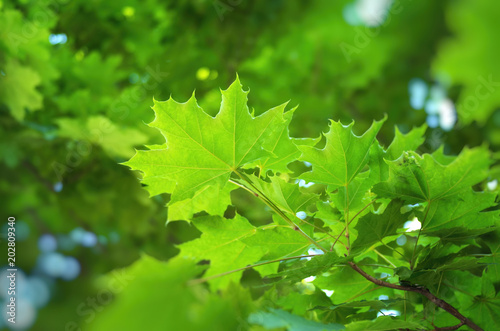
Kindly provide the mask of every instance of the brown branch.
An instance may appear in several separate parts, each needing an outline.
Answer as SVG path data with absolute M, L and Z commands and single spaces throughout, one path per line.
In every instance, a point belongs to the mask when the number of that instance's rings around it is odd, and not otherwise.
M 438 298 L 430 292 L 427 288 L 423 287 L 404 286 L 390 283 L 383 281 L 372 276 L 368 274 L 364 271 L 358 266 L 354 262 L 348 262 L 352 269 L 353 269 L 366 279 L 371 282 L 377 285 L 394 289 L 406 291 L 419 293 L 425 297 L 436 305 L 449 313 L 459 320 L 461 323 L 458 327 L 454 326 L 446 328 L 439 328 L 436 330 L 454 330 L 459 327 L 463 325 L 467 325 L 472 329 L 476 331 L 485 331 L 480 327 L 478 326 L 469 319 L 464 316 L 455 308 L 443 300 Z
M 447 327 L 438 327 L 433 324 L 433 326 L 436 328 L 432 331 L 450 331 L 458 329 L 466 323 L 462 322 L 458 324 L 453 326 Z

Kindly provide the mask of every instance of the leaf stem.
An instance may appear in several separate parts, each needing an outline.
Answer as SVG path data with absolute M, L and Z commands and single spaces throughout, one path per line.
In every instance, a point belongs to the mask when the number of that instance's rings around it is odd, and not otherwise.
M 346 225 L 345 226 L 345 231 L 346 243 L 347 255 L 350 255 L 350 243 L 349 224 L 350 223 L 349 216 L 349 195 L 348 184 L 345 185 L 346 196 L 345 205 L 344 209 Z
M 410 270 L 413 270 L 413 268 L 415 265 L 415 255 L 419 239 L 426 220 L 427 218 L 431 203 L 431 201 L 428 201 L 428 203 L 426 207 L 426 209 L 423 220 L 422 220 L 420 228 L 418 233 L 413 251 L 411 260 L 410 261 Z
M 353 221 L 358 216 L 367 208 L 371 205 L 377 200 L 375 199 L 373 200 L 362 208 L 360 211 L 355 214 L 349 223 Z M 339 234 L 334 242 L 331 247 L 330 251 L 332 251 L 334 246 L 338 242 L 340 237 L 341 237 L 345 230 L 345 227 Z
M 375 249 L 372 250 L 384 260 L 390 264 L 394 268 L 396 268 L 396 265 L 395 265 L 386 257 L 378 251 Z
M 304 232 L 300 227 L 287 217 L 282 210 L 278 207 L 252 183 L 250 179 L 249 179 L 243 174 L 237 171 L 234 171 L 242 180 L 252 187 L 253 191 L 248 188 L 245 189 L 250 192 L 251 192 L 267 205 L 283 219 L 288 223 L 293 226 L 294 230 L 295 230 L 305 238 L 312 244 L 321 250 L 325 253 L 329 252 L 316 241 Z M 231 182 L 236 183 L 235 181 L 230 180 Z
M 299 221 L 307 224 L 324 233 L 330 237 L 333 238 L 335 237 L 330 233 L 317 226 L 299 218 L 295 215 L 295 218 L 299 220 Z M 251 190 L 247 187 L 233 180 L 229 179 L 229 183 L 230 182 L 251 193 L 257 196 L 258 194 Z

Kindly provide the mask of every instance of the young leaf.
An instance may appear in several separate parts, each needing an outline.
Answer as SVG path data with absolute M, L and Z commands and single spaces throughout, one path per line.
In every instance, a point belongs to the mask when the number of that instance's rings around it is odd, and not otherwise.
M 416 150 L 420 146 L 421 146 L 425 139 L 424 136 L 427 127 L 425 124 L 419 127 L 414 128 L 406 134 L 402 134 L 396 125 L 395 130 L 395 136 L 389 147 L 387 149 L 385 158 L 388 160 L 395 160 L 399 158 L 405 151 L 409 151 Z
M 263 158 L 275 156 L 265 149 L 271 149 L 275 145 L 280 133 L 287 124 L 283 116 L 285 104 L 272 109 L 255 118 L 249 112 L 247 105 L 247 92 L 243 91 L 240 83 L 237 79 L 228 89 L 222 92 L 222 101 L 220 110 L 215 118 L 211 117 L 198 106 L 194 96 L 184 103 L 179 103 L 171 99 L 163 102 L 155 101 L 154 109 L 156 117 L 150 126 L 156 128 L 164 135 L 167 142 L 167 149 L 144 151 L 137 151 L 136 155 L 125 164 L 133 169 L 143 171 L 145 180 L 151 177 L 166 178 L 177 183 L 171 198 L 171 204 L 191 198 L 200 190 L 207 186 L 212 185 L 221 188 L 226 184 L 231 174 L 239 168 Z
M 359 137 L 352 132 L 353 122 L 346 127 L 339 122 L 331 121 L 330 126 L 330 130 L 325 134 L 326 140 L 326 145 L 322 150 L 309 146 L 297 146 L 302 152 L 301 160 L 311 163 L 313 168 L 311 172 L 306 172 L 299 177 L 310 182 L 326 184 L 332 189 L 342 186 L 348 185 L 369 161 L 369 153 L 376 136 L 385 120 L 385 118 L 380 121 L 374 121 L 369 130 Z
M 284 114 L 283 116 L 285 120 L 285 125 L 280 126 L 277 135 L 278 137 L 272 146 L 268 150 L 274 155 L 271 157 L 267 157 L 260 159 L 253 163 L 244 167 L 247 168 L 259 168 L 259 175 L 265 176 L 270 169 L 275 173 L 287 173 L 291 172 L 288 167 L 288 164 L 298 159 L 301 153 L 297 147 L 297 145 L 301 145 L 314 146 L 319 140 L 319 138 L 315 139 L 309 138 L 290 138 L 288 127 L 291 121 L 296 108 L 294 108 Z
M 413 152 L 408 152 L 403 156 L 393 162 L 389 162 L 390 170 L 390 176 L 388 181 L 376 185 L 373 190 L 377 194 L 381 197 L 394 198 L 401 198 L 410 204 L 427 201 L 432 201 L 449 197 L 485 179 L 488 173 L 488 169 L 491 162 L 489 158 L 489 154 L 485 147 L 470 149 L 465 148 L 454 161 L 447 165 L 442 165 L 435 160 L 432 155 L 426 154 L 421 156 Z

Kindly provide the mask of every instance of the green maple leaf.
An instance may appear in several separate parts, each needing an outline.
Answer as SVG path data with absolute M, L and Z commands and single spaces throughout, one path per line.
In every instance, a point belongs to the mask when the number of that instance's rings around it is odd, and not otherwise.
M 347 187 L 340 187 L 337 191 L 333 193 L 329 193 L 330 199 L 335 207 L 339 210 L 343 212 L 347 210 L 352 211 L 360 210 L 366 203 L 370 201 L 370 197 L 367 193 L 372 186 L 374 182 L 368 177 L 369 173 L 363 173 L 350 182 Z
M 243 242 L 251 247 L 261 249 L 262 252 L 267 252 L 263 255 L 262 260 L 273 260 L 290 256 L 297 256 L 306 252 L 311 243 L 296 231 L 289 227 L 285 226 L 275 226 L 274 224 L 269 226 L 263 226 L 257 229 L 257 232 L 253 236 L 242 239 Z M 267 264 L 269 265 L 260 266 L 256 268 L 262 276 L 267 275 L 272 273 L 276 273 L 279 266 L 279 263 Z
M 403 204 L 401 200 L 392 200 L 390 203 L 382 214 L 376 214 L 370 213 L 361 218 L 358 222 L 355 228 L 358 230 L 358 236 L 352 245 L 352 252 L 354 253 L 362 251 L 367 249 L 373 245 L 379 243 L 383 243 L 383 239 L 388 236 L 397 235 L 397 229 L 402 227 L 404 223 L 408 218 L 408 215 L 402 214 L 401 211 Z
M 248 168 L 259 167 L 261 175 L 265 175 L 270 170 L 281 173 L 287 173 L 291 172 L 288 167 L 288 164 L 298 159 L 301 154 L 300 150 L 296 147 L 299 145 L 313 146 L 319 142 L 320 138 L 315 139 L 307 138 L 293 138 L 289 137 L 289 132 L 288 128 L 296 108 L 294 108 L 284 114 L 284 118 L 287 124 L 282 126 L 281 127 L 278 132 L 278 138 L 269 150 L 274 154 L 274 157 L 268 157 L 258 160 L 254 163 L 247 166 Z
M 318 275 L 312 283 L 322 289 L 333 290 L 334 292 L 331 298 L 334 303 L 338 304 L 350 301 L 356 298 L 357 300 L 364 299 L 372 299 L 378 295 L 392 293 L 392 289 L 383 288 L 379 288 L 374 284 L 368 281 L 363 277 L 348 266 L 331 269 L 328 273 Z
M 170 204 L 168 210 L 167 222 L 179 220 L 184 220 L 188 221 L 192 218 L 194 214 L 199 212 L 204 211 L 211 215 L 223 215 L 227 208 L 231 203 L 230 192 L 238 187 L 234 184 L 228 183 L 221 189 L 215 186 L 206 186 L 195 193 L 192 198 L 187 199 Z M 153 196 L 164 193 L 172 193 L 175 187 L 175 182 L 165 177 L 148 177 L 142 180 L 143 184 L 147 185 L 148 192 Z M 166 144 L 162 145 L 146 145 L 150 150 L 161 149 L 166 149 Z
M 220 110 L 216 117 L 211 117 L 198 106 L 194 96 L 184 103 L 179 103 L 171 99 L 164 102 L 155 101 L 154 109 L 156 117 L 150 125 L 159 130 L 166 137 L 167 149 L 144 151 L 137 151 L 136 155 L 125 164 L 133 169 L 143 171 L 145 181 L 152 177 L 167 179 L 176 183 L 171 198 L 171 204 L 191 198 L 200 190 L 207 186 L 211 185 L 223 188 L 233 172 L 260 159 L 275 156 L 271 151 L 286 123 L 284 116 L 285 105 L 278 106 L 256 117 L 251 115 L 247 106 L 247 92 L 243 91 L 240 83 L 238 78 L 228 89 L 222 92 L 222 101 Z
M 427 126 L 423 125 L 413 129 L 406 134 L 402 134 L 396 126 L 395 129 L 395 136 L 389 147 L 385 151 L 377 141 L 371 146 L 369 166 L 370 171 L 368 180 L 363 180 L 365 186 L 371 186 L 376 183 L 387 180 L 389 173 L 389 168 L 385 160 L 395 160 L 401 156 L 406 151 L 417 149 L 425 140 L 424 136 Z
M 24 119 L 25 113 L 25 109 L 32 111 L 42 108 L 43 100 L 42 96 L 36 88 L 41 82 L 40 76 L 34 71 L 31 68 L 22 66 L 16 60 L 8 60 L 4 67 L 5 75 L 0 75 L 0 99 L 8 106 L 13 117 L 20 121 Z
M 316 276 L 322 274 L 326 272 L 336 265 L 345 263 L 351 259 L 351 257 L 339 257 L 336 253 L 332 252 L 327 253 L 318 255 L 313 257 L 309 260 L 302 260 L 294 262 L 290 267 L 286 269 L 281 271 L 275 275 L 271 275 L 274 277 L 283 277 L 283 281 L 290 282 L 296 282 L 300 281 L 305 278 L 312 276 Z
M 227 208 L 227 206 L 231 204 L 230 192 L 238 187 L 232 183 L 228 183 L 221 189 L 215 186 L 207 186 L 196 192 L 193 197 L 182 201 L 179 201 L 169 205 L 167 221 L 184 220 L 190 220 L 196 212 L 204 211 L 211 215 L 223 215 Z
M 60 118 L 56 120 L 59 127 L 58 136 L 66 137 L 77 140 L 87 141 L 100 146 L 111 156 L 124 157 L 130 157 L 134 152 L 133 146 L 144 144 L 147 140 L 147 136 L 136 129 L 130 128 L 121 128 L 106 117 L 102 116 L 91 116 L 84 120 L 71 118 Z
M 247 245 L 242 239 L 252 236 L 257 232 L 257 228 L 248 222 L 249 221 L 237 214 L 234 219 L 226 219 L 219 216 L 211 216 L 196 218 L 192 222 L 202 233 L 200 238 L 184 243 L 178 246 L 181 251 L 180 255 L 200 260 L 210 260 L 210 267 L 205 276 L 215 275 L 252 264 L 258 261 L 267 251 L 260 247 Z M 214 288 L 226 286 L 231 280 L 238 281 L 243 271 L 240 271 L 220 278 L 217 278 L 210 282 Z
M 212 294 L 205 288 L 201 286 L 187 286 L 186 283 L 202 271 L 203 266 L 196 265 L 193 260 L 180 257 L 172 259 L 165 263 L 148 256 L 142 256 L 139 260 L 127 268 L 120 270 L 115 270 L 100 280 L 100 286 L 112 290 L 115 297 L 112 303 L 96 317 L 92 324 L 88 324 L 82 329 L 87 330 L 111 330 L 117 328 L 121 330 L 139 330 L 144 328 L 144 320 L 135 318 L 139 314 L 148 320 L 148 328 L 155 330 L 204 330 L 209 325 L 215 330 L 235 330 L 240 323 L 242 315 L 246 315 L 252 306 L 250 295 L 240 288 L 232 287 L 220 296 Z M 147 300 L 150 304 L 144 305 Z
M 228 219 L 218 216 L 199 217 L 194 219 L 193 223 L 202 233 L 201 237 L 178 246 L 181 251 L 181 255 L 201 260 L 210 260 L 210 267 L 205 276 L 207 277 L 247 266 L 263 260 L 277 259 L 289 256 L 300 255 L 305 252 L 310 245 L 309 241 L 289 226 L 277 224 L 271 224 L 258 227 L 253 226 L 248 220 L 237 214 L 233 219 Z M 236 281 L 241 277 L 242 270 L 228 275 L 210 280 L 211 287 L 217 288 L 226 286 L 231 280 Z M 263 275 L 276 272 L 279 263 L 274 263 L 257 268 Z
M 420 146 L 422 145 L 425 139 L 424 136 L 427 127 L 425 124 L 420 127 L 414 128 L 406 134 L 401 133 L 397 126 L 395 128 L 395 136 L 393 140 L 387 149 L 385 159 L 390 160 L 395 160 L 398 158 L 406 151 L 416 150 Z
M 397 126 L 395 128 L 395 137 L 389 146 L 386 151 L 376 140 L 370 149 L 369 173 L 365 172 L 365 177 L 368 176 L 367 178 L 361 178 L 357 177 L 354 182 L 357 180 L 362 183 L 355 184 L 355 187 L 348 187 L 348 192 L 355 191 L 359 196 L 358 200 L 355 197 L 340 201 L 337 202 L 338 206 L 343 206 L 342 201 L 345 203 L 354 204 L 359 203 L 361 197 L 359 188 L 360 184 L 364 187 L 362 192 L 365 192 L 375 184 L 382 181 L 387 181 L 389 174 L 389 167 L 385 160 L 396 160 L 406 151 L 416 150 L 425 141 L 424 134 L 427 128 L 426 124 L 413 129 L 405 135 L 401 133 Z
M 280 297 L 277 301 L 277 303 L 281 308 L 289 310 L 294 314 L 303 315 L 310 309 L 318 309 L 318 307 L 322 307 L 331 305 L 331 301 L 324 292 L 317 288 L 316 288 L 313 294 L 309 295 L 304 295 L 296 291 L 291 292 L 285 296 Z
M 486 330 L 494 330 L 500 328 L 500 295 L 496 294 L 495 288 L 492 282 L 483 274 L 481 281 L 481 295 L 475 296 L 472 305 L 468 309 L 470 317 Z
M 488 174 L 488 169 L 491 162 L 489 157 L 489 153 L 485 147 L 471 149 L 465 148 L 456 159 L 452 162 L 446 165 L 440 164 L 431 154 L 425 154 L 421 156 L 414 152 L 407 152 L 401 157 L 395 161 L 389 162 L 390 172 L 388 181 L 376 185 L 372 190 L 381 197 L 394 198 L 401 198 L 410 203 L 427 202 L 451 197 L 459 192 L 476 184 L 485 179 Z
M 418 148 L 424 141 L 423 135 L 427 127 L 425 125 L 412 129 L 408 134 L 402 134 L 396 126 L 395 129 L 395 136 L 386 152 L 376 140 L 372 145 L 370 150 L 369 163 L 368 161 L 369 170 L 361 173 L 345 187 L 341 187 L 338 191 L 330 195 L 331 200 L 340 211 L 348 210 L 353 211 L 359 210 L 371 200 L 369 191 L 374 184 L 388 179 L 389 171 L 388 166 L 385 160 L 394 160 L 400 157 L 404 151 L 412 150 Z
M 269 260 L 287 256 L 290 255 L 300 255 L 311 243 L 296 231 L 289 227 L 283 226 L 277 226 L 271 225 L 271 229 L 267 226 L 260 227 L 254 235 L 250 237 L 242 239 L 242 241 L 252 247 L 259 247 L 268 253 L 264 257 Z
M 492 226 L 500 219 L 498 211 L 483 212 L 483 210 L 496 205 L 495 199 L 497 194 L 482 192 L 474 192 L 471 190 L 466 190 L 458 193 L 453 199 L 442 199 L 434 202 L 429 206 L 425 223 L 421 226 L 423 231 L 438 231 L 446 228 L 459 227 L 470 229 L 475 229 L 484 228 Z M 416 216 L 420 219 L 424 219 L 425 215 L 424 211 L 419 211 Z
M 274 204 L 278 206 L 283 211 L 295 218 L 298 211 L 307 211 L 308 207 L 315 204 L 319 198 L 317 194 L 303 192 L 298 185 L 289 183 L 277 176 L 273 176 L 269 177 L 270 182 L 264 181 L 254 176 L 249 176 L 249 178 L 254 185 L 259 189 L 259 191 L 272 200 Z
M 374 122 L 370 128 L 362 136 L 358 137 L 352 132 L 353 122 L 346 127 L 339 122 L 331 121 L 330 126 L 330 130 L 325 134 L 326 140 L 326 146 L 322 149 L 309 146 L 297 146 L 302 152 L 301 160 L 306 161 L 312 164 L 312 171 L 305 173 L 299 177 L 305 180 L 329 185 L 330 189 L 334 189 L 341 186 L 346 186 L 362 171 L 364 167 L 369 161 L 370 149 L 375 140 L 375 138 L 386 118 L 382 120 Z

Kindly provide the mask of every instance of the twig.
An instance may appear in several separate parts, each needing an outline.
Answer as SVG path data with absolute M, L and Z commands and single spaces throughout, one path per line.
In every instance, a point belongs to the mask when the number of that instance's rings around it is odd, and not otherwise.
M 438 327 L 433 324 L 433 326 L 436 328 L 432 331 L 449 331 L 456 330 L 465 324 L 466 323 L 462 322 L 458 324 L 453 326 L 447 327 Z

